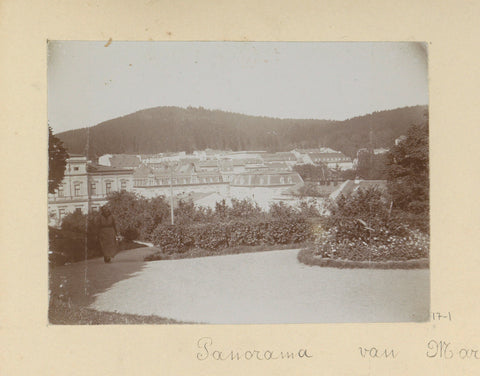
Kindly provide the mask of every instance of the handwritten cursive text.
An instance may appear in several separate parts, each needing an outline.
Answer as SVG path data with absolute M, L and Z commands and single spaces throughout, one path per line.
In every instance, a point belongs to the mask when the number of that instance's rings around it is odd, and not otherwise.
M 201 350 L 196 354 L 196 358 L 201 361 L 208 360 L 208 359 L 220 361 L 235 360 L 254 360 L 258 361 L 281 360 L 304 359 L 312 358 L 312 355 L 308 353 L 308 349 L 300 349 L 292 351 L 276 351 L 269 349 L 260 349 L 252 348 L 244 350 L 224 349 L 219 349 L 213 348 L 213 339 L 210 337 L 201 337 L 197 342 L 197 347 Z

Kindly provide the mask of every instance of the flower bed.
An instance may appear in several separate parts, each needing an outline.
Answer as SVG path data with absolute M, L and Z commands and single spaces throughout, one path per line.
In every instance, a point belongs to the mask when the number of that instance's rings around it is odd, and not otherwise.
M 317 254 L 315 247 L 311 247 L 300 250 L 297 257 L 301 263 L 311 266 L 332 267 L 343 269 L 341 268 L 358 268 L 381 269 L 420 269 L 429 268 L 429 259 L 425 258 L 402 260 L 374 261 L 368 261 L 350 260 L 337 258 L 323 258 L 321 255 Z
M 322 233 L 316 238 L 316 245 L 317 249 L 315 255 L 322 257 L 324 259 L 341 259 L 355 261 L 403 261 L 407 260 L 428 258 L 429 250 L 429 236 L 417 230 L 410 230 L 403 236 L 387 233 L 381 237 L 373 237 L 369 239 L 361 238 L 338 238 L 335 226 L 329 230 Z

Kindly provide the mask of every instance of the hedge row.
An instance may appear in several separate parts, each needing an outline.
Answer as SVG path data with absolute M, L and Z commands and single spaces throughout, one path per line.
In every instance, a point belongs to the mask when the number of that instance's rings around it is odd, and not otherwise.
M 162 249 L 164 253 L 181 253 L 193 248 L 202 248 L 208 250 L 215 251 L 231 247 L 240 246 L 244 245 L 249 246 L 265 244 L 286 244 L 303 242 L 312 238 L 311 227 L 305 220 L 295 220 L 271 221 L 241 221 L 226 223 L 209 223 L 193 225 L 159 225 L 154 231 L 151 236 L 151 241 Z

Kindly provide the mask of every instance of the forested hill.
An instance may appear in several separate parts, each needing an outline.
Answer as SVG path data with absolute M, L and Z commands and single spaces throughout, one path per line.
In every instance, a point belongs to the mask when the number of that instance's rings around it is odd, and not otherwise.
M 89 129 L 89 157 L 107 154 L 147 154 L 165 152 L 202 150 L 207 148 L 229 150 L 264 150 L 271 151 L 290 150 L 296 147 L 303 148 L 326 146 L 343 152 L 350 157 L 354 157 L 358 148 L 368 147 L 370 125 L 372 126 L 374 138 L 374 147 L 387 147 L 393 144 L 395 138 L 405 133 L 410 124 L 422 124 L 425 120 L 426 106 L 415 106 L 383 111 L 342 121 L 283 119 L 243 115 L 242 114 L 199 108 L 159 107 L 142 110 L 128 115 L 103 122 Z M 56 134 L 64 143 L 69 153 L 85 153 L 87 142 L 87 129 L 83 128 Z

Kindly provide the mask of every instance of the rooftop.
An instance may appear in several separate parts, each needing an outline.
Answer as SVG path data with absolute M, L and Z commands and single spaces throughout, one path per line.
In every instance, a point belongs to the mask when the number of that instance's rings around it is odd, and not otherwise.
M 93 164 L 89 164 L 87 167 L 87 172 L 94 173 L 99 172 L 97 173 L 108 172 L 112 172 L 133 173 L 133 170 L 125 168 L 122 168 L 107 166 Z
M 110 164 L 112 167 L 129 168 L 135 168 L 139 166 L 141 162 L 139 157 L 135 155 L 119 154 L 115 155 L 112 155 L 112 157 L 110 157 Z

